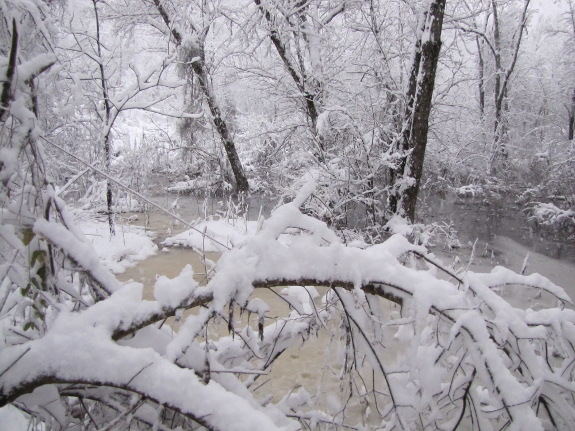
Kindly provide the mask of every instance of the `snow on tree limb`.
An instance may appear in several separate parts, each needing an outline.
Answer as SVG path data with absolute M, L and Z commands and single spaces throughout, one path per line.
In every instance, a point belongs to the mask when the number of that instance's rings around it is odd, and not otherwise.
M 468 273 L 448 280 L 436 278 L 431 272 L 402 264 L 406 256 L 413 252 L 441 267 L 440 263 L 399 235 L 365 249 L 347 247 L 335 239 L 325 224 L 302 214 L 298 207 L 313 190 L 312 184 L 295 201 L 278 208 L 255 235 L 245 240 L 242 246 L 225 253 L 216 267 L 216 275 L 204 286 L 198 286 L 186 271 L 170 281 L 162 276 L 156 284 L 158 302 L 142 300 L 142 286 L 134 283 L 119 287 L 111 274 L 104 275 L 87 249 L 88 245 L 57 224 L 38 219 L 34 230 L 55 245 L 113 294 L 80 312 L 59 310 L 49 322 L 47 332 L 37 339 L 1 349 L 0 356 L 0 404 L 9 403 L 45 384 L 88 384 L 132 392 L 170 408 L 211 429 L 251 429 L 298 428 L 285 417 L 278 419 L 278 410 L 264 411 L 254 398 L 246 402 L 246 386 L 239 380 L 221 372 L 255 372 L 245 383 L 249 386 L 287 349 L 307 333 L 323 329 L 333 315 L 332 304 L 339 303 L 349 322 L 357 350 L 367 357 L 371 367 L 386 376 L 387 396 L 377 395 L 384 404 L 382 420 L 408 430 L 416 419 L 444 424 L 476 414 L 476 421 L 509 421 L 511 429 L 542 429 L 540 406 L 557 422 L 566 423 L 575 417 L 574 410 L 566 407 L 575 391 L 572 362 L 575 339 L 575 315 L 572 310 L 546 309 L 525 311 L 515 308 L 494 292 L 493 287 L 514 284 L 543 289 L 565 304 L 572 304 L 565 292 L 539 275 L 522 276 L 499 267 L 487 274 Z M 225 307 L 232 301 L 256 312 L 263 307 L 246 303 L 254 288 L 296 285 L 328 286 L 336 290 L 336 302 L 319 309 L 295 304 L 291 317 L 265 326 L 261 338 L 247 327 L 233 330 L 236 336 L 211 340 L 215 352 L 203 361 L 202 329 L 212 317 L 226 315 Z M 200 304 L 206 309 L 188 317 L 177 335 L 167 343 L 164 354 L 149 348 L 131 347 L 122 338 L 142 332 L 142 328 Z M 397 336 L 409 355 L 391 364 L 383 358 L 384 347 L 371 338 L 390 324 L 398 326 Z M 403 317 L 384 323 L 385 316 L 361 305 L 370 294 L 402 304 Z M 286 246 L 277 239 L 284 229 L 296 227 L 303 231 Z M 548 350 L 550 341 L 558 353 L 553 357 Z M 427 368 L 431 379 L 420 373 L 424 363 Z M 208 376 L 206 385 L 200 376 Z M 472 404 L 474 413 L 466 413 Z

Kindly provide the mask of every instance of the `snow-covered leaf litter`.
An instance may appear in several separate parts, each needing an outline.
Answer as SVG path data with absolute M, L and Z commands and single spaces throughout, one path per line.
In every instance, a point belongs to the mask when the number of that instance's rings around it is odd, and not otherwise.
M 299 208 L 313 191 L 313 182 L 308 182 L 293 202 L 279 207 L 256 234 L 222 256 L 208 285 L 198 287 L 188 266 L 175 279 L 158 278 L 154 291 L 156 302 L 142 300 L 142 286 L 137 283 L 120 284 L 102 264 L 86 239 L 55 222 L 38 219 L 33 231 L 63 251 L 102 288 L 101 297 L 111 295 L 79 313 L 60 302 L 47 321 L 48 330 L 42 337 L 12 346 L 5 337 L 0 355 L 0 403 L 41 404 L 37 397 L 23 397 L 40 386 L 57 384 L 63 395 L 67 384 L 89 384 L 129 391 L 181 412 L 211 429 L 297 429 L 300 425 L 286 416 L 310 417 L 308 412 L 288 396 L 278 405 L 260 406 L 247 389 L 281 352 L 311 332 L 323 327 L 338 306 L 345 315 L 355 344 L 373 369 L 384 377 L 387 387 L 373 388 L 373 397 L 377 399 L 380 425 L 389 430 L 394 426 L 405 429 L 454 427 L 460 418 L 484 430 L 510 422 L 510 429 L 544 429 L 545 420 L 564 430 L 575 419 L 573 371 L 575 332 L 575 311 L 557 308 L 524 311 L 513 307 L 494 292 L 493 287 L 512 284 L 536 287 L 554 296 L 562 304 L 572 304 L 563 290 L 539 275 L 522 276 L 500 267 L 487 274 L 469 273 L 446 280 L 434 276 L 432 271 L 403 264 L 409 254 L 420 255 L 437 264 L 424 248 L 409 243 L 403 236 L 395 235 L 383 243 L 363 249 L 346 247 L 325 224 L 301 213 Z M 265 314 L 266 305 L 249 299 L 254 287 L 312 285 L 333 287 L 319 310 L 301 295 L 292 300 L 292 314 L 263 328 L 261 335 L 247 327 L 234 330 L 235 336 L 211 340 L 208 350 L 201 338 L 210 319 L 226 313 L 226 307 L 233 302 L 256 314 Z M 198 304 L 205 307 L 188 318 L 174 337 L 149 325 Z M 398 327 L 396 339 L 405 346 L 395 362 L 382 361 L 385 345 L 382 329 L 394 325 Z M 378 311 L 376 296 L 402 303 L 402 317 L 394 320 Z M 293 238 L 288 247 L 277 240 L 288 228 L 300 228 L 304 234 Z M 225 370 L 252 372 L 253 376 L 243 382 Z M 310 420 L 325 421 L 330 416 L 316 411 Z M 153 419 L 140 417 L 143 423 L 153 423 Z

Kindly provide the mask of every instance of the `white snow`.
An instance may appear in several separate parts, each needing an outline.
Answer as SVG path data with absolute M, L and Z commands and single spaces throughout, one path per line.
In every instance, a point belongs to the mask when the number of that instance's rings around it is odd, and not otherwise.
M 531 210 L 532 215 L 528 219 L 542 225 L 560 228 L 561 227 L 566 227 L 569 225 L 575 227 L 575 211 L 571 209 L 562 209 L 551 203 L 536 203 Z
M 354 334 L 354 354 L 361 353 L 370 367 L 386 380 L 387 392 L 408 409 L 395 409 L 391 422 L 407 429 L 421 418 L 410 411 L 424 412 L 426 422 L 447 413 L 437 404 L 438 394 L 454 396 L 446 382 L 467 378 L 471 369 L 476 373 L 470 395 L 484 402 L 480 411 L 506 411 L 513 420 L 512 429 L 544 429 L 532 408 L 532 396 L 559 386 L 575 391 L 574 385 L 564 372 L 575 354 L 575 312 L 561 308 L 573 305 L 566 291 L 539 274 L 521 275 L 499 266 L 486 273 L 465 272 L 457 276 L 420 246 L 413 245 L 402 234 L 394 234 L 386 242 L 361 248 L 345 246 L 326 224 L 302 213 L 298 207 L 314 192 L 314 181 L 309 179 L 293 201 L 277 208 L 258 230 L 256 222 L 239 221 L 235 226 L 224 220 L 207 220 L 201 229 L 206 235 L 190 230 L 180 243 L 202 249 L 218 246 L 206 234 L 232 247 L 221 256 L 209 281 L 202 287 L 194 280 L 192 266 L 187 266 L 173 279 L 159 275 L 154 284 L 155 301 L 143 300 L 143 286 L 136 282 L 121 284 L 101 262 L 129 260 L 111 252 L 126 249 L 129 255 L 140 256 L 133 250 L 105 238 L 107 224 L 81 226 L 89 240 L 53 221 L 37 219 L 33 231 L 51 240 L 112 295 L 79 312 L 62 307 L 51 314 L 44 336 L 11 346 L 5 338 L 0 355 L 0 386 L 5 395 L 22 383 L 40 381 L 48 373 L 56 383 L 77 382 L 125 388 L 190 414 L 219 429 L 256 430 L 297 429 L 298 424 L 281 415 L 279 407 L 309 408 L 307 391 L 293 391 L 282 403 L 264 408 L 254 400 L 238 378 L 224 371 L 261 371 L 266 360 L 324 328 L 331 315 L 328 307 L 341 307 Z M 263 328 L 260 337 L 249 325 L 234 330 L 234 336 L 217 338 L 204 343 L 206 327 L 216 316 L 227 316 L 230 302 L 258 314 L 258 323 L 262 324 L 270 308 L 262 299 L 250 297 L 254 288 L 288 284 L 282 292 L 294 310 Z M 538 304 L 538 308 L 521 309 L 506 301 L 498 291 L 508 285 L 544 291 L 554 299 L 552 305 Z M 18 399 L 30 409 L 44 409 L 49 402 L 53 420 L 64 421 L 53 387 L 40 385 L 40 389 Z M 378 334 L 389 325 L 397 328 L 395 342 L 402 346 L 396 361 L 382 361 L 382 348 Z M 371 295 L 403 300 L 401 317 L 381 315 L 373 298 L 367 307 Z M 137 332 L 143 323 L 160 321 L 179 312 L 184 323 L 175 335 L 153 327 Z M 554 367 L 545 360 L 541 346 L 552 338 L 563 356 Z M 304 284 L 342 287 L 329 293 L 320 309 L 313 300 L 319 295 L 315 288 L 296 286 Z M 414 252 L 427 257 L 427 264 L 421 270 L 407 258 Z M 132 329 L 137 336 L 116 342 L 114 335 Z M 139 230 L 129 241 L 150 244 Z M 406 223 L 397 219 L 391 224 L 405 234 Z M 180 313 L 193 305 L 203 304 L 192 314 Z M 204 385 L 201 376 L 211 372 L 216 376 Z M 286 231 L 298 233 L 284 240 Z M 108 250 L 99 256 L 94 247 Z M 516 362 L 520 362 L 523 372 L 516 372 Z M 428 265 L 439 267 L 430 272 Z
M 107 268 L 115 274 L 121 273 L 127 268 L 133 266 L 138 262 L 143 260 L 157 253 L 157 247 L 146 233 L 142 227 L 130 225 L 115 225 L 116 235 L 110 236 L 108 222 L 99 222 L 86 220 L 79 223 L 79 227 L 98 255 L 103 266 Z
M 455 187 L 455 192 L 458 196 L 467 197 L 473 197 L 482 196 L 484 192 L 483 187 L 479 185 L 473 184 L 468 184 L 470 185 L 466 185 L 456 188 Z
M 11 405 L 7 405 L 7 406 L 0 408 L 0 423 L 6 430 L 15 431 L 29 431 L 29 418 L 24 415 L 20 410 Z
M 241 217 L 232 221 L 225 219 L 212 219 L 200 222 L 195 228 L 187 230 L 177 235 L 168 238 L 162 242 L 162 245 L 168 247 L 172 246 L 187 247 L 206 252 L 221 252 L 226 250 L 225 246 L 231 248 L 242 243 L 246 236 L 251 236 L 256 232 L 257 226 L 257 222 L 253 221 L 247 221 Z
M 159 276 L 155 284 L 154 291 L 154 296 L 160 305 L 164 306 L 175 307 L 179 304 L 183 303 L 185 299 L 191 296 L 197 284 L 193 279 L 194 273 L 191 265 L 186 265 L 179 275 L 177 277 L 170 279 L 164 276 Z

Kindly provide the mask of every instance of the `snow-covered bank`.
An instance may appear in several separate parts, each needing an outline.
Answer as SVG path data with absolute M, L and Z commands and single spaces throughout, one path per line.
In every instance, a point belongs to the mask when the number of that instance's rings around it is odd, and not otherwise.
M 157 247 L 142 227 L 136 226 L 116 224 L 116 235 L 110 235 L 108 223 L 91 220 L 81 220 L 79 224 L 80 229 L 91 243 L 99 256 L 103 265 L 111 271 L 116 274 L 124 272 L 126 268 L 131 267 L 151 256 L 157 252 Z
M 203 221 L 196 225 L 194 229 L 189 229 L 179 234 L 170 237 L 163 241 L 162 245 L 169 247 L 173 246 L 191 248 L 208 252 L 223 252 L 226 248 L 232 248 L 243 242 L 247 236 L 252 236 L 256 232 L 258 224 L 256 221 L 247 221 L 241 217 L 233 220 L 225 219 L 211 219 Z

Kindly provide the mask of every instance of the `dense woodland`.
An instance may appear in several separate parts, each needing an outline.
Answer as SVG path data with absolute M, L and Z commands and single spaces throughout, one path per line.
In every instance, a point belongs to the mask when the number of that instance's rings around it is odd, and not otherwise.
M 520 204 L 526 218 L 571 241 L 575 231 L 575 6 L 574 0 L 319 0 L 0 0 L 0 406 L 12 405 L 30 419 L 31 429 L 211 429 L 383 429 L 567 430 L 575 419 L 575 314 L 569 294 L 545 278 L 498 268 L 483 275 L 442 263 L 406 233 L 418 219 L 420 193 L 455 193 L 494 202 L 504 196 Z M 152 301 L 143 299 L 141 283 L 120 283 L 78 227 L 78 214 L 104 214 L 109 239 L 119 235 L 116 214 L 152 210 L 151 195 L 166 193 L 212 196 L 267 194 L 284 203 L 215 265 L 206 258 L 206 279 L 202 285 L 192 279 L 191 266 L 174 279 L 158 276 Z M 288 348 L 311 340 L 325 330 L 339 347 L 340 400 L 294 387 L 279 400 L 256 392 L 261 379 Z M 254 290 L 285 287 L 291 314 L 271 317 L 266 303 L 250 296 Z M 508 285 L 519 286 L 542 303 L 527 309 L 509 303 L 497 290 Z M 331 229 L 346 227 L 351 212 L 365 235 L 350 245 Z M 185 321 L 177 333 L 162 324 L 173 316 Z M 234 312 L 258 317 L 234 327 Z M 224 324 L 230 335 L 208 334 L 208 327 Z M 189 245 L 205 257 L 205 240 Z M 317 299 L 316 287 L 327 288 L 322 300 Z M 366 238 L 388 239 L 379 244 L 368 244 Z M 195 312 L 182 319 L 183 309 Z M 396 311 L 383 310 L 391 302 Z
M 316 171 L 321 189 L 320 216 L 335 219 L 358 202 L 366 206 L 372 223 L 384 223 L 395 211 L 398 191 L 412 188 L 404 182 L 405 159 L 417 160 L 406 179 L 423 175 L 422 186 L 439 190 L 471 185 L 498 192 L 513 192 L 527 204 L 550 201 L 563 210 L 573 208 L 573 143 L 575 92 L 572 83 L 575 34 L 572 3 L 558 1 L 552 18 L 537 12 L 536 5 L 524 1 L 468 2 L 437 2 L 442 16 L 426 20 L 420 2 L 391 1 L 339 2 L 135 2 L 51 2 L 38 17 L 46 25 L 39 26 L 25 13 L 6 12 L 2 30 L 4 54 L 8 58 L 14 17 L 20 30 L 20 57 L 44 54 L 56 56 L 34 91 L 44 138 L 139 190 L 147 193 L 158 175 L 180 182 L 178 190 L 193 193 L 261 192 L 282 195 L 307 171 Z M 52 182 L 62 187 L 86 167 L 51 144 L 45 144 Z M 101 194 L 105 178 L 87 175 L 69 186 L 75 199 Z M 430 56 L 421 48 L 436 36 L 437 72 L 431 70 Z

